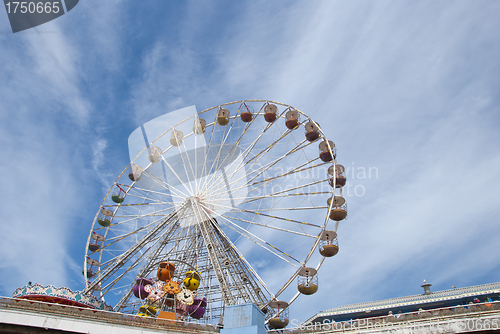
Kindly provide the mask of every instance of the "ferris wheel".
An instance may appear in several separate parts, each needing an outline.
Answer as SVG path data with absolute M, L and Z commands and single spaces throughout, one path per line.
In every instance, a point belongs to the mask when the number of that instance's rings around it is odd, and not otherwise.
M 318 123 L 303 112 L 286 104 L 264 100 L 244 100 L 213 107 L 197 113 L 194 107 L 185 108 L 174 114 L 167 114 L 145 124 L 136 130 L 129 139 L 131 162 L 118 177 L 106 195 L 92 224 L 86 247 L 84 266 L 85 292 L 94 294 L 111 305 L 119 312 L 173 319 L 194 319 L 206 323 L 223 323 L 225 306 L 253 302 L 265 313 L 269 328 L 284 328 L 288 323 L 287 307 L 301 294 L 310 295 L 318 291 L 318 272 L 325 258 L 338 253 L 337 230 L 340 221 L 347 217 L 347 209 L 341 190 L 345 184 L 344 167 L 336 162 L 335 144 L 326 138 Z M 334 228 L 326 228 L 331 221 Z

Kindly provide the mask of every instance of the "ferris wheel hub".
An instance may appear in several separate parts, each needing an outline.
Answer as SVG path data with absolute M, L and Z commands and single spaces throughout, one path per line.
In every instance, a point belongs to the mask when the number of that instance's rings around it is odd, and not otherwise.
M 197 196 L 191 196 L 186 198 L 180 210 L 182 213 L 180 220 L 181 227 L 186 227 L 195 225 L 212 218 L 211 211 L 209 204 L 205 202 L 203 197 Z

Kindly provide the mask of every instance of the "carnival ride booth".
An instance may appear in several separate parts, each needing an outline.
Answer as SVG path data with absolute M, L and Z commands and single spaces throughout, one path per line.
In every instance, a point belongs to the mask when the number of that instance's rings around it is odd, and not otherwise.
M 144 169 L 140 166 L 136 164 L 132 164 L 131 166 L 131 170 L 129 174 L 129 178 L 131 181 L 135 181 L 135 182 L 140 180 L 142 175 L 144 171 Z
M 313 268 L 306 267 L 302 267 L 298 273 L 298 288 L 299 292 L 305 295 L 312 295 L 318 291 L 318 281 L 317 270 Z
M 201 118 L 196 117 L 194 121 L 193 130 L 194 133 L 198 135 L 205 133 L 206 125 L 206 120 Z
M 251 109 L 245 104 L 242 105 L 242 110 L 240 116 L 242 121 L 246 123 L 250 122 L 253 118 L 253 114 Z
M 291 109 L 285 114 L 285 118 L 286 118 L 285 124 L 288 129 L 292 130 L 298 127 L 299 123 L 299 119 L 300 115 L 297 110 Z
M 177 147 L 182 144 L 183 139 L 184 135 L 183 135 L 182 131 L 174 129 L 171 134 L 170 140 L 170 144 L 173 146 Z
M 330 219 L 334 220 L 335 221 L 339 221 L 344 220 L 347 216 L 347 205 L 343 196 L 334 196 L 329 198 L 328 197 L 327 203 L 328 207 L 332 207 L 331 211 L 330 212 Z M 333 204 L 332 202 L 333 199 Z
M 336 154 L 335 145 L 332 141 L 328 140 L 323 140 L 319 145 L 319 155 L 320 159 L 324 162 L 328 162 L 333 160 L 335 158 Z
M 333 187 L 338 188 L 342 188 L 346 183 L 346 178 L 344 175 L 345 169 L 343 165 L 337 164 L 335 166 L 331 166 L 328 168 L 329 180 L 329 184 Z
M 322 256 L 326 257 L 330 257 L 334 256 L 338 253 L 339 249 L 337 237 L 337 233 L 334 231 L 323 231 L 320 235 L 319 247 L 319 251 Z
M 273 104 L 267 104 L 264 108 L 264 118 L 267 122 L 271 123 L 275 121 L 277 117 L 277 106 Z
M 151 163 L 157 163 L 161 160 L 162 152 L 161 148 L 154 146 L 153 146 L 149 148 L 149 154 L 148 158 Z
M 112 211 L 108 209 L 102 208 L 99 215 L 98 220 L 99 225 L 106 227 L 110 225 L 111 223 L 111 219 L 113 215 L 113 213 Z
M 102 235 L 93 232 L 91 236 L 91 241 L 88 248 L 91 252 L 95 252 L 95 251 L 99 250 L 105 239 L 106 238 Z
M 305 130 L 305 134 L 306 138 L 309 142 L 313 142 L 319 138 L 320 136 L 319 127 L 318 123 L 316 123 L 312 121 L 309 122 L 304 125 Z
M 113 193 L 111 197 L 112 201 L 118 204 L 119 204 L 123 203 L 124 200 L 126 195 L 126 191 L 119 186 L 117 185 L 115 189 L 114 188 Z
M 286 327 L 289 323 L 289 312 L 288 308 L 289 304 L 285 301 L 278 301 L 277 300 L 269 302 L 269 307 L 271 307 L 275 313 L 268 321 L 268 326 L 270 330 L 278 329 L 282 329 Z
M 228 124 L 229 122 L 230 113 L 228 109 L 222 108 L 218 110 L 217 115 L 217 123 L 222 126 L 224 126 Z

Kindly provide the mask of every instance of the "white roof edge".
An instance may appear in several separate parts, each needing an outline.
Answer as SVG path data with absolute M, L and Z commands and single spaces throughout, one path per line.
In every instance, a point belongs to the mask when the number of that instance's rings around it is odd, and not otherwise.
M 488 293 L 500 293 L 500 282 L 495 283 L 491 283 L 467 287 L 444 290 L 438 291 L 428 295 L 423 294 L 392 298 L 360 303 L 345 305 L 340 307 L 334 308 L 319 312 L 308 320 L 306 321 L 310 321 L 316 317 L 327 315 L 332 315 L 336 314 L 349 313 L 356 309 L 380 308 L 381 309 L 389 307 L 392 304 L 401 304 L 415 301 L 419 301 L 423 303 L 433 301 L 437 298 L 446 298 L 444 300 L 449 300 L 463 297 L 467 294 L 472 295 L 479 292 Z

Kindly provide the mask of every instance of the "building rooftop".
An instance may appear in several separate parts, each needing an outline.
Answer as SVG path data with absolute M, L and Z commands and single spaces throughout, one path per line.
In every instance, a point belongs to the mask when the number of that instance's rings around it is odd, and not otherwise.
M 439 291 L 401 297 L 380 300 L 368 302 L 352 304 L 330 309 L 325 311 L 321 311 L 305 322 L 310 323 L 316 320 L 328 319 L 336 321 L 342 321 L 357 318 L 376 316 L 387 314 L 390 310 L 394 313 L 400 312 L 413 312 L 420 308 L 425 309 L 455 305 L 460 304 L 466 304 L 477 298 L 484 302 L 487 298 L 498 299 L 500 292 L 500 282 Z M 424 281 L 423 288 L 431 286 Z

